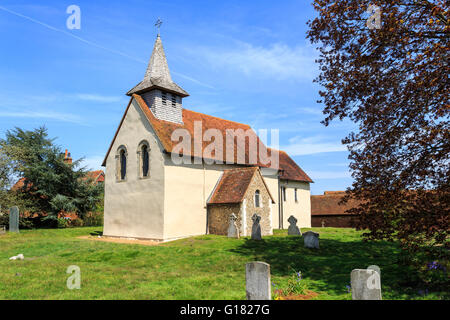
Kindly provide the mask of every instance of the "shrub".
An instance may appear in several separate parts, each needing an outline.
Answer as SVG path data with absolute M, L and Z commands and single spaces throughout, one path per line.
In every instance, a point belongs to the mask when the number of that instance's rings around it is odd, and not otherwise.
M 58 218 L 57 221 L 57 227 L 60 228 L 67 228 L 69 226 L 69 222 L 70 218 Z
M 80 218 L 76 218 L 78 219 L 74 219 L 70 221 L 70 227 L 82 227 L 84 224 L 83 220 Z
M 84 222 L 84 226 L 103 226 L 103 213 L 94 212 L 94 213 L 91 212 L 86 215 L 83 222 Z

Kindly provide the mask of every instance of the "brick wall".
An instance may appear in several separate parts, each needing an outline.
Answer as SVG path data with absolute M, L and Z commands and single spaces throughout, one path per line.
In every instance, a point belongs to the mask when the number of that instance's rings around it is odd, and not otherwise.
M 358 217 L 355 215 L 344 214 L 346 215 L 316 215 L 312 216 L 312 227 L 322 227 L 322 222 L 324 223 L 324 227 L 332 227 L 353 228 L 354 226 L 354 222 Z

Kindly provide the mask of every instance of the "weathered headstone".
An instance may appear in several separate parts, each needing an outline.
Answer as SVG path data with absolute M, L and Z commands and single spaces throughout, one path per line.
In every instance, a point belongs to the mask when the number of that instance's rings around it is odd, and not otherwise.
M 262 262 L 251 262 L 246 264 L 246 300 L 271 300 L 271 294 L 270 265 L 266 263 Z
M 308 231 L 304 233 L 303 234 L 304 242 L 304 246 L 307 248 L 319 249 L 319 233 L 317 233 L 312 231 Z
M 9 217 L 9 232 L 19 232 L 19 209 L 17 206 L 13 206 L 15 207 L 10 208 Z
M 290 224 L 288 228 L 288 235 L 300 236 L 302 235 L 300 230 L 297 225 L 296 226 L 298 220 L 295 217 L 291 215 L 288 219 L 288 221 Z
M 370 269 L 354 269 L 351 273 L 351 280 L 352 300 L 381 300 L 381 283 L 380 274 L 376 270 Z
M 236 223 L 237 218 L 235 214 L 233 212 L 230 216 L 229 220 L 228 235 L 229 238 L 239 238 L 239 232 Z
M 253 224 L 252 227 L 251 239 L 256 240 L 261 240 L 261 230 L 260 223 L 261 217 L 256 214 L 255 213 L 252 217 Z

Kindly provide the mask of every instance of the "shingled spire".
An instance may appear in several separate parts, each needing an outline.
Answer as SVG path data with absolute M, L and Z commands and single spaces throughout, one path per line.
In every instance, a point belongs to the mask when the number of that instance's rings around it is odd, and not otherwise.
M 183 97 L 189 96 L 189 94 L 175 83 L 172 80 L 169 69 L 164 50 L 160 36 L 158 35 L 154 45 L 154 47 L 144 79 L 126 94 L 130 96 L 135 93 L 140 94 L 154 89 L 158 89 Z

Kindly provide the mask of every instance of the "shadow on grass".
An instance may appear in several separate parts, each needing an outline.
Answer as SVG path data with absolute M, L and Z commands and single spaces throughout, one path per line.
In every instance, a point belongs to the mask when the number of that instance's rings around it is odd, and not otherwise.
M 365 269 L 372 264 L 380 267 L 383 287 L 390 290 L 396 290 L 401 273 L 396 263 L 397 259 L 398 249 L 394 243 L 383 242 L 341 241 L 333 239 L 320 239 L 320 250 L 304 248 L 303 237 L 284 237 L 268 237 L 260 241 L 245 238 L 243 244 L 229 251 L 248 257 L 248 261 L 262 261 L 270 264 L 272 276 L 289 277 L 297 271 L 301 271 L 305 279 L 313 280 L 318 290 L 345 293 L 350 280 L 350 274 L 353 269 Z
M 93 231 L 95 232 L 91 232 L 90 235 L 93 236 L 103 236 L 103 232 L 101 231 Z

